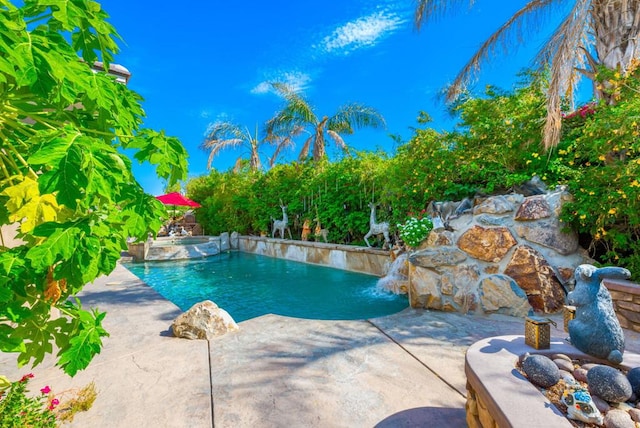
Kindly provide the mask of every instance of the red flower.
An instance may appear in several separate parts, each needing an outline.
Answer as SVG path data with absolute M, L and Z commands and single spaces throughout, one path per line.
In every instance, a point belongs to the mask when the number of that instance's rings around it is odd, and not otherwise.
M 40 389 L 40 390 L 42 394 L 49 394 L 51 392 L 51 388 L 48 386 L 46 386 Z
M 20 380 L 20 382 L 25 382 L 29 379 L 34 377 L 33 373 L 27 373 L 29 374 L 25 374 Z
M 55 398 L 53 399 L 52 399 L 49 406 L 48 407 L 49 410 L 54 410 L 57 405 L 59 405 L 59 400 Z

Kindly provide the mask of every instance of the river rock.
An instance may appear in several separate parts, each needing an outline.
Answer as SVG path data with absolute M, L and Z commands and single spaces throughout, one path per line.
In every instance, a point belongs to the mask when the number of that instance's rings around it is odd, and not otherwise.
M 587 374 L 587 380 L 591 393 L 598 396 L 606 401 L 618 403 L 623 402 L 629 399 L 632 393 L 631 385 L 625 375 L 615 368 L 603 365 L 599 365 L 590 369 Z
M 635 424 L 628 413 L 622 410 L 613 409 L 606 413 L 604 420 L 604 424 L 605 428 L 636 428 Z
M 627 379 L 628 379 L 631 385 L 633 393 L 639 396 L 640 396 L 640 367 L 635 367 L 630 370 L 627 375 Z
M 640 422 L 640 409 L 635 408 L 628 411 L 628 412 L 634 422 Z
M 238 330 L 238 326 L 233 319 L 225 310 L 220 308 L 212 301 L 207 300 L 193 305 L 188 311 L 178 316 L 174 321 L 172 325 L 173 334 L 177 337 L 192 339 L 211 339 L 214 337 L 222 335 L 228 332 Z
M 597 396 L 593 395 L 592 400 L 597 409 L 603 414 L 607 412 L 611 409 L 611 406 L 605 401 L 601 398 Z
M 580 368 L 575 369 L 572 373 L 576 380 L 580 382 L 587 382 L 587 375 L 588 371 L 584 368 L 582 367 L 578 367 Z
M 548 388 L 556 384 L 561 378 L 559 369 L 558 368 L 551 359 L 543 355 L 531 355 L 525 359 L 522 364 L 522 368 L 530 381 L 535 384 L 543 388 Z
M 570 373 L 572 373 L 574 369 L 572 362 L 566 360 L 561 358 L 555 358 L 557 359 L 553 359 L 553 361 L 559 369 L 564 370 Z

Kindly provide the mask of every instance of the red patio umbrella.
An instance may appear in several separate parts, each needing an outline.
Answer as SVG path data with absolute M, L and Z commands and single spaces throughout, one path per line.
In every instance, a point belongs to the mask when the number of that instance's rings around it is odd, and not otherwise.
M 202 206 L 200 204 L 176 192 L 158 196 L 155 197 L 165 205 L 186 206 L 197 208 Z

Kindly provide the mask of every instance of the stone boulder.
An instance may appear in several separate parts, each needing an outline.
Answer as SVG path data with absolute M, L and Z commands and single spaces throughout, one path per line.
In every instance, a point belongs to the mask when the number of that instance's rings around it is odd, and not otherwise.
M 508 276 L 499 274 L 495 275 L 491 275 L 483 279 L 478 287 L 480 294 L 480 303 L 482 308 L 485 313 L 502 313 L 508 315 L 520 317 L 524 317 L 531 311 L 531 307 L 524 291 Z
M 411 278 L 409 290 L 409 296 L 410 306 L 414 308 L 443 309 L 442 296 L 440 289 L 440 276 L 432 270 L 412 265 L 410 268 L 410 274 Z
M 551 217 L 552 213 L 551 208 L 549 204 L 543 196 L 527 197 L 520 206 L 515 215 L 515 220 L 522 221 L 528 221 Z
M 178 316 L 174 321 L 172 325 L 173 336 L 189 339 L 211 339 L 229 332 L 240 329 L 233 319 L 225 310 L 220 308 L 212 301 L 207 300 L 194 305 L 186 312 Z
M 508 197 L 500 195 L 500 196 L 489 197 L 473 208 L 473 214 L 476 215 L 484 213 L 489 214 L 502 214 L 514 211 L 514 206 L 512 202 L 509 201 Z
M 541 254 L 532 248 L 527 246 L 519 246 L 515 251 L 503 273 L 514 279 L 519 286 L 523 289 L 527 296 L 531 305 L 535 311 L 550 313 L 556 312 L 562 309 L 565 299 L 565 294 L 562 285 L 557 278 L 553 270 Z
M 517 242 L 509 230 L 504 227 L 487 228 L 480 226 L 474 226 L 465 232 L 459 239 L 457 244 L 460 249 L 472 257 L 489 262 L 499 262 Z
M 632 387 L 625 375 L 617 369 L 609 366 L 602 365 L 598 365 L 588 370 L 587 379 L 590 392 L 609 402 L 619 403 L 624 402 L 629 399 L 632 393 Z

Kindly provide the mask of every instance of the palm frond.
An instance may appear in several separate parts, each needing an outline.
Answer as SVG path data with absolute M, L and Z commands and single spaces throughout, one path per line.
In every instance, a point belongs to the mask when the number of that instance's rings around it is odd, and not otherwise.
M 309 150 L 312 142 L 314 139 L 314 135 L 310 135 L 304 143 L 299 155 L 298 158 L 299 161 L 303 161 L 306 160 L 309 154 Z
M 556 4 L 564 4 L 565 2 L 561 0 L 531 0 L 511 17 L 495 32 L 486 40 L 458 74 L 448 88 L 446 92 L 446 99 L 450 102 L 455 101 L 464 90 L 468 83 L 476 77 L 482 63 L 490 57 L 495 56 L 499 51 L 507 55 L 511 47 L 510 40 L 515 40 L 516 44 L 523 42 L 526 35 L 524 30 L 534 31 L 539 26 L 535 25 L 542 16 L 551 12 L 549 6 Z
M 420 30 L 423 23 L 425 23 L 434 17 L 437 18 L 447 13 L 450 9 L 454 9 L 464 3 L 469 3 L 469 8 L 472 7 L 475 1 L 473 0 L 416 0 L 416 7 L 414 17 L 414 22 L 417 29 Z
M 294 91 L 292 87 L 286 84 L 278 82 L 272 82 L 270 83 L 278 95 L 279 95 L 285 100 L 285 104 L 283 108 L 275 114 L 275 116 L 268 120 L 265 127 L 267 135 L 279 135 L 288 134 L 297 126 L 301 126 L 314 125 L 318 120 L 313 112 L 313 108 L 304 97 Z
M 546 56 L 550 62 L 549 86 L 547 90 L 547 115 L 543 132 L 543 144 L 546 149 L 555 147 L 560 140 L 562 123 L 561 104 L 563 96 L 573 99 L 573 90 L 579 75 L 576 66 L 585 62 L 585 50 L 581 49 L 588 30 L 588 22 L 591 0 L 577 0 L 571 12 L 562 22 L 550 40 L 550 46 L 546 50 Z
M 213 160 L 221 150 L 229 147 L 242 145 L 246 140 L 247 136 L 243 132 L 240 127 L 230 122 L 215 122 L 210 125 L 206 132 L 204 141 L 200 146 L 201 150 L 209 152 L 207 168 L 211 170 L 211 165 Z
M 327 129 L 340 133 L 349 135 L 353 133 L 354 129 L 358 129 L 366 127 L 377 129 L 386 127 L 386 123 L 382 115 L 375 109 L 371 107 L 356 103 L 353 103 L 340 107 L 337 113 L 328 120 Z
M 330 136 L 337 146 L 346 152 L 348 149 L 348 147 L 342 137 L 336 132 L 332 130 L 328 129 L 326 133 Z

